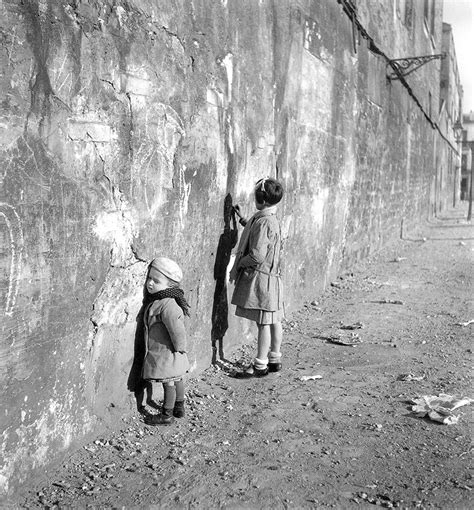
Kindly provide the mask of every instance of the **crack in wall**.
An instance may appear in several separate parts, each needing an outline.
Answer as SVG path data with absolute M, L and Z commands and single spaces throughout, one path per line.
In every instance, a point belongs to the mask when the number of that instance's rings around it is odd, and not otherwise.
M 161 26 L 161 27 L 165 32 L 167 34 L 171 37 L 176 38 L 177 40 L 180 44 L 184 53 L 186 50 L 186 48 L 184 40 L 180 37 L 179 37 L 177 33 L 172 32 L 169 28 L 165 26 Z

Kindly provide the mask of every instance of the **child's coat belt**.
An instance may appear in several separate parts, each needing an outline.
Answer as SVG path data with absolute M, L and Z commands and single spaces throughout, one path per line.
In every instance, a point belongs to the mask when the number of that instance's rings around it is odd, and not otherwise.
M 266 275 L 271 276 L 273 276 L 277 278 L 281 278 L 281 274 L 277 273 L 273 273 L 264 271 L 256 268 L 253 268 L 254 270 Z

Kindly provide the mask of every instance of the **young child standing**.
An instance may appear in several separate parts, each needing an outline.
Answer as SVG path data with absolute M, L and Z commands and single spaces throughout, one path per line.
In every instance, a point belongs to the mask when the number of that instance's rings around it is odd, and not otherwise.
M 265 376 L 270 371 L 274 373 L 282 369 L 281 358 L 282 326 L 281 322 L 283 317 L 282 286 L 280 274 L 281 236 L 279 221 L 276 216 L 276 209 L 283 196 L 283 186 L 273 178 L 264 178 L 257 182 L 254 195 L 257 211 L 248 222 L 242 217 L 238 204 L 234 208 L 244 228 L 233 267 L 230 274 L 230 280 L 236 283 L 231 303 L 236 305 L 236 315 L 256 322 L 258 330 L 258 341 L 257 354 L 251 366 L 245 370 L 234 375 L 238 378 L 245 378 Z
M 148 304 L 144 313 L 144 330 L 145 352 L 143 367 L 143 380 L 158 381 L 163 384 L 164 394 L 164 400 L 161 413 L 145 416 L 145 423 L 152 425 L 168 425 L 174 422 L 174 417 L 179 418 L 183 417 L 185 413 L 184 404 L 184 387 L 183 376 L 189 371 L 189 361 L 186 353 L 187 345 L 184 323 L 184 315 L 189 315 L 189 305 L 185 299 L 183 290 L 179 287 L 183 274 L 177 263 L 167 257 L 160 257 L 153 260 L 150 265 L 146 282 L 146 296 Z

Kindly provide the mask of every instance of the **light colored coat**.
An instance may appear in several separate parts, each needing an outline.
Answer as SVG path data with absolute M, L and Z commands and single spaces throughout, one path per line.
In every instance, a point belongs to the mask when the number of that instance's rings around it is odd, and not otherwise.
M 249 309 L 257 309 L 267 311 L 277 311 L 282 309 L 282 288 L 280 274 L 281 235 L 279 222 L 276 216 L 276 207 L 272 206 L 257 212 L 247 223 L 242 234 L 233 268 L 230 275 L 231 279 L 235 279 L 235 287 L 231 302 L 235 305 Z
M 151 303 L 145 311 L 145 327 L 144 336 L 146 352 L 143 365 L 143 379 L 165 380 L 182 377 L 189 369 L 189 363 L 186 351 L 187 345 L 183 311 L 173 298 L 165 298 Z

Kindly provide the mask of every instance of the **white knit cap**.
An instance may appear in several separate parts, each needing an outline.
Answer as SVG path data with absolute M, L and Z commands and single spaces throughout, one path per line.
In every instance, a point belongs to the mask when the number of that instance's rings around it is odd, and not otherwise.
M 163 274 L 171 280 L 178 283 L 182 280 L 183 276 L 182 270 L 177 263 L 170 259 L 165 257 L 159 257 L 154 259 L 151 263 L 151 267 L 154 268 Z

